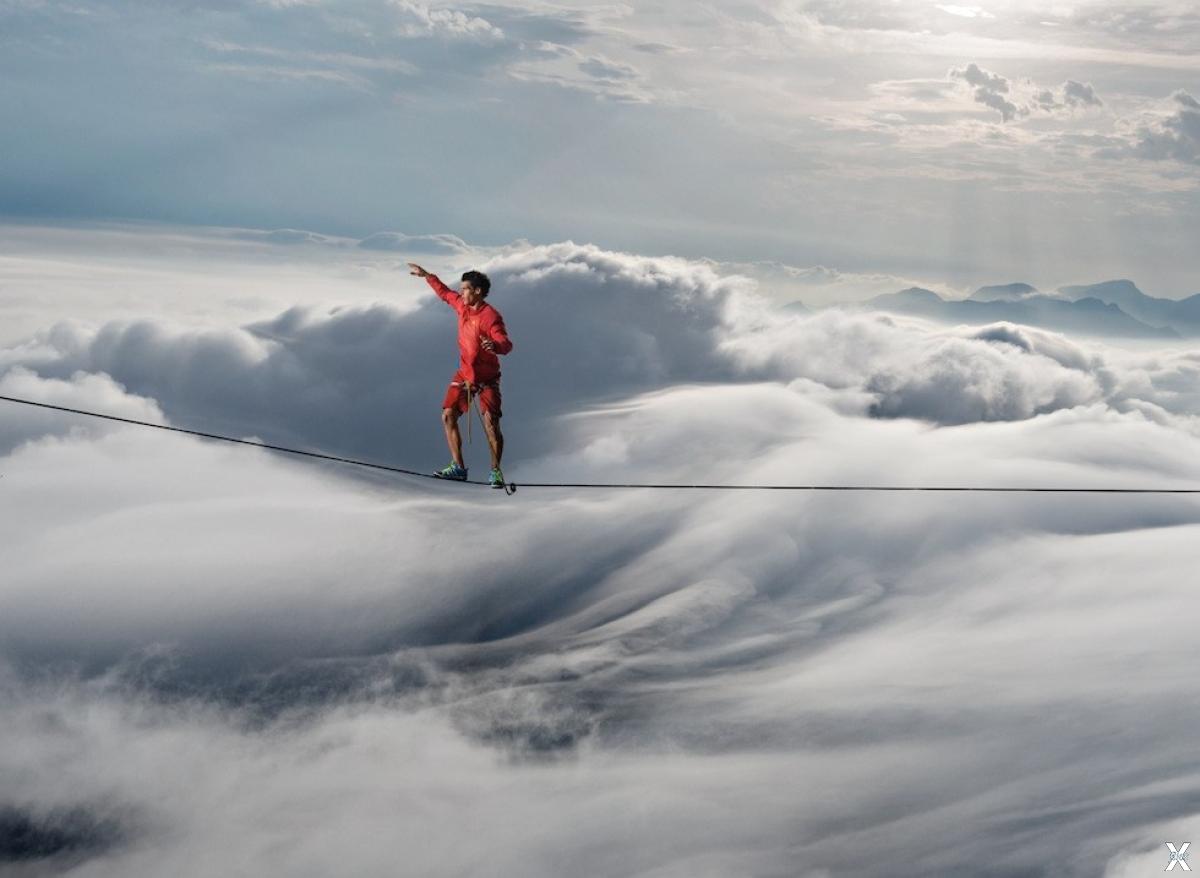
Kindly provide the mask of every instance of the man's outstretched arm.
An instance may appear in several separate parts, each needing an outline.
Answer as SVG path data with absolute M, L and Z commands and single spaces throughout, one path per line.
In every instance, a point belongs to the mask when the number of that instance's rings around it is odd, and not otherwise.
M 436 275 L 431 273 L 414 263 L 407 263 L 411 268 L 410 274 L 425 278 L 435 293 L 449 305 L 457 311 L 461 309 L 462 305 L 461 297 L 458 292 L 446 286 Z

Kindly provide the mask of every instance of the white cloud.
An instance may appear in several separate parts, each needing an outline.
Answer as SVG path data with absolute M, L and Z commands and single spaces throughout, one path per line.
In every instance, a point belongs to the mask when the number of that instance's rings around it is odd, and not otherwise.
M 538 394 L 522 398 L 511 427 L 510 447 L 545 453 L 555 419 L 577 407 L 674 383 L 805 379 L 873 394 L 877 413 L 891 417 L 919 417 L 942 423 L 1028 418 L 1040 412 L 1105 400 L 1126 410 L 1134 401 L 1185 416 L 1190 406 L 1148 386 L 1142 391 L 1116 391 L 1112 365 L 1101 355 L 1062 357 L 1055 335 L 1030 329 L 979 336 L 878 315 L 831 312 L 798 323 L 774 310 L 790 288 L 814 304 L 894 290 L 907 279 L 818 269 L 645 257 L 566 242 L 549 246 L 512 246 L 470 258 L 454 253 L 460 267 L 442 273 L 451 283 L 467 266 L 486 270 L 520 353 L 504 361 L 505 376 L 516 386 L 540 386 Z M 0 362 L 35 370 L 44 377 L 66 381 L 80 372 L 110 376 L 129 391 L 158 401 L 167 416 L 197 428 L 217 427 L 262 435 L 270 442 L 301 442 L 371 459 L 428 459 L 443 454 L 438 430 L 405 432 L 403 422 L 433 416 L 453 364 L 451 315 L 407 270 L 399 250 L 394 268 L 377 276 L 384 298 L 331 305 L 296 305 L 235 327 L 209 320 L 198 326 L 149 317 L 110 321 L 97 328 L 67 321 L 3 352 Z M 337 265 L 346 249 L 316 245 Z M 414 248 L 445 242 L 435 236 L 413 236 Z
M 376 250 L 461 256 L 470 253 L 471 249 L 459 236 L 446 234 L 434 235 L 411 235 L 400 232 L 381 231 L 373 234 L 359 241 L 357 246 L 369 250 Z
M 1015 83 L 1000 75 L 983 69 L 973 62 L 964 67 L 951 69 L 949 76 L 951 80 L 960 80 L 971 87 L 974 101 L 997 111 L 1005 122 L 1039 111 L 1045 112 L 1068 111 L 1104 106 L 1093 86 L 1069 79 L 1056 91 L 1039 87 L 1029 80 Z
M 399 849 L 406 869 L 432 875 L 479 871 L 640 875 L 837 874 L 850 866 L 862 876 L 943 874 L 981 864 L 1014 874 L 1068 859 L 1078 875 L 1139 864 L 1150 830 L 1193 815 L 1195 742 L 1179 705 L 1199 652 L 1186 626 L 1164 624 L 1188 598 L 1199 515 L 1192 500 L 1158 496 L 823 494 L 518 489 L 517 495 L 376 475 L 130 426 L 69 430 L 46 413 L 6 409 L 3 471 L 1 565 L 0 818 L 60 853 L 36 864 L 98 877 L 225 872 L 394 874 Z M 510 478 L 730 483 L 1170 486 L 1200 483 L 1195 351 L 1121 352 L 1018 326 L 944 328 L 847 311 L 781 318 L 746 277 L 723 277 L 713 261 L 650 257 L 568 243 L 503 248 L 482 259 L 518 347 L 505 365 L 514 423 L 541 411 L 540 439 L 512 443 Z M 224 413 L 234 431 L 283 430 L 309 445 L 365 442 L 393 460 L 418 432 L 439 439 L 435 410 L 382 427 L 369 412 L 404 402 L 395 391 L 439 375 L 454 342 L 448 314 L 413 300 L 396 307 L 294 308 L 248 330 L 236 316 L 197 327 L 159 315 L 93 327 L 66 324 L 3 352 L 4 391 L 172 421 Z M 236 246 L 341 266 L 364 251 L 319 240 L 288 246 L 237 239 Z M 797 269 L 797 282 L 839 283 L 836 270 Z
M 75 408 L 94 406 L 114 416 L 156 423 L 165 423 L 162 413 L 152 400 L 131 396 L 107 375 L 81 372 L 76 373 L 68 380 L 40 378 L 32 369 L 17 365 L 0 372 L 0 395 L 28 399 L 36 397 L 37 401 L 56 406 Z M 114 429 L 114 421 L 65 417 L 60 413 L 43 409 L 23 410 L 21 417 L 7 417 L 0 424 L 0 455 L 6 454 L 28 441 L 48 436 L 95 437 L 106 435 Z M 22 357 L 44 354 L 53 359 L 55 354 L 43 348 L 19 350 L 15 354 Z M 0 370 L 5 365 L 0 358 Z
M 1062 87 L 1064 102 L 1072 106 L 1101 106 L 1103 103 L 1097 95 L 1094 88 L 1090 83 L 1086 84 L 1080 83 L 1073 80 L 1067 80 Z
M 949 14 L 957 16 L 971 19 L 979 17 L 984 18 L 995 18 L 995 15 L 983 8 L 978 6 L 944 5 L 938 5 L 937 8 Z
M 13 679 L 5 696 L 3 774 L 9 794 L 31 809 L 82 806 L 97 820 L 115 820 L 124 834 L 87 865 L 94 874 L 140 875 L 200 844 L 211 853 L 193 862 L 281 875 L 316 856 L 363 874 L 383 873 L 397 842 L 385 823 L 423 840 L 413 865 L 432 875 L 486 859 L 549 875 L 568 854 L 578 872 L 722 869 L 745 848 L 767 870 L 794 860 L 795 827 L 805 827 L 805 861 L 835 867 L 845 839 L 829 822 L 855 826 L 868 875 L 929 870 L 921 858 L 1038 858 L 1068 835 L 1112 853 L 1120 837 L 1066 816 L 1023 845 L 1004 844 L 1031 797 L 1052 803 L 1117 796 L 1185 754 L 1188 740 L 1163 727 L 1128 738 L 1128 719 L 1174 699 L 1189 641 L 1181 630 L 1148 659 L 1141 644 L 1179 595 L 1187 575 L 1146 558 L 1183 557 L 1195 525 L 1113 535 L 1148 515 L 1195 516 L 1189 505 L 1012 498 L 970 503 L 882 498 L 866 505 L 841 499 L 532 495 L 503 498 L 506 513 L 409 486 L 402 495 L 370 494 L 270 456 L 127 431 L 94 448 L 50 444 L 21 453 L 17 500 L 74 495 L 75 504 L 24 503 L 43 547 L 70 538 L 73 553 L 38 552 L 7 581 L 4 619 L 44 649 L 160 641 L 91 683 L 39 688 Z M 1147 422 L 1086 410 L 1028 425 L 939 432 L 836 414 L 813 386 L 679 390 L 585 419 L 562 437 L 564 453 L 590 436 L 630 438 L 631 472 L 661 473 L 684 446 L 731 477 L 912 479 L 978 476 L 1123 479 L 1126 467 L 1172 435 Z M 1126 727 L 1124 751 L 1086 748 L 1060 729 L 1022 721 L 1030 710 L 1085 717 L 1097 732 Z M 439 573 L 459 529 L 476 533 L 476 554 Z M 662 845 L 632 835 L 621 815 L 629 807 L 657 824 Z M 970 836 L 952 833 L 940 811 L 951 801 L 978 826 Z M 920 795 L 897 835 L 886 802 Z M 1117 788 L 1094 780 L 1119 757 L 1129 773 Z M 254 588 L 221 559 L 254 558 Z M 1115 696 L 1102 669 L 1121 666 L 1129 684 Z M 220 710 L 186 695 L 212 687 L 228 705 Z M 1194 439 L 1166 467 L 1194 470 Z M 821 778 L 826 796 L 796 797 L 794 787 Z M 505 833 L 514 812 L 545 832 Z M 489 626 L 521 626 L 512 640 L 487 637 Z M 969 771 L 959 782 L 931 769 L 950 763 Z M 90 575 L 71 578 L 72 556 L 89 563 Z M 618 860 L 593 859 L 623 837 Z M 712 807 L 740 816 L 713 822 Z M 1140 562 L 1136 597 L 1126 584 Z
M 1168 111 L 1138 127 L 1131 150 L 1139 157 L 1154 160 L 1172 159 L 1189 164 L 1200 164 L 1200 103 L 1189 93 L 1179 89 L 1172 96 Z
M 249 45 L 211 39 L 200 41 L 203 46 L 217 53 L 274 59 L 299 65 L 318 63 L 333 68 L 343 67 L 411 75 L 417 72 L 416 66 L 400 58 L 382 57 L 344 52 L 327 52 L 305 51 L 262 45 Z
M 334 83 L 365 91 L 370 89 L 370 82 L 363 77 L 350 72 L 319 68 L 308 68 L 276 65 L 220 63 L 207 65 L 206 69 L 211 72 L 241 76 L 252 79 L 287 82 L 318 81 Z
M 511 66 L 508 71 L 509 76 L 520 81 L 543 82 L 588 92 L 600 97 L 631 103 L 648 103 L 670 96 L 670 90 L 649 87 L 639 68 L 631 64 L 612 59 L 602 54 L 590 54 L 570 46 L 543 40 L 530 47 L 531 59 Z
M 505 38 L 504 31 L 484 18 L 454 8 L 438 6 L 412 0 L 389 0 L 391 6 L 400 12 L 403 22 L 399 31 L 405 36 L 424 36 L 433 35 L 472 40 L 497 41 Z

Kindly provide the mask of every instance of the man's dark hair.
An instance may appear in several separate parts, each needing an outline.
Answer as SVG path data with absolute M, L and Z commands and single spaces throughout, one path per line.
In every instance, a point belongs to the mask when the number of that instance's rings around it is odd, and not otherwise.
M 490 289 L 490 281 L 486 274 L 475 270 L 470 270 L 463 274 L 461 280 L 464 282 L 470 282 L 475 288 L 479 290 L 483 298 L 486 298 Z

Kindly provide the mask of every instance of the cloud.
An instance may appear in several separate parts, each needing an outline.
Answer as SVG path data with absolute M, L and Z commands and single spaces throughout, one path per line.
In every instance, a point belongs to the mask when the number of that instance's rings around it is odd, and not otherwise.
M 68 379 L 42 379 L 31 369 L 18 365 L 5 369 L 0 365 L 0 395 L 25 399 L 34 398 L 46 404 L 71 408 L 85 408 L 95 406 L 111 415 L 162 424 L 164 419 L 158 406 L 152 400 L 132 397 L 106 374 L 76 372 Z M 114 429 L 114 422 L 90 419 L 65 418 L 59 413 L 48 410 L 30 409 L 17 418 L 6 418 L 0 424 L 0 455 L 8 453 L 26 442 L 48 436 L 96 437 L 105 435 Z M 22 355 L 36 364 L 39 351 L 26 350 Z M 46 351 L 52 358 L 57 354 Z
M 1069 111 L 1103 106 L 1103 102 L 1097 95 L 1093 86 L 1069 79 L 1056 91 L 1038 87 L 1032 81 L 1026 80 L 1018 84 L 1000 75 L 983 69 L 973 62 L 964 67 L 952 69 L 948 75 L 951 80 L 960 80 L 971 87 L 974 101 L 999 112 L 1005 123 L 1018 117 L 1027 116 L 1035 110 L 1046 112 Z
M 554 423 L 572 411 L 677 383 L 805 379 L 873 394 L 876 414 L 946 423 L 1029 418 L 1039 413 L 1105 400 L 1115 403 L 1112 368 L 1101 355 L 1062 357 L 1057 336 L 1022 327 L 1023 347 L 994 344 L 992 339 L 877 315 L 833 311 L 799 322 L 780 316 L 747 276 L 718 274 L 712 262 L 644 257 L 566 242 L 547 246 L 514 247 L 471 264 L 488 273 L 517 350 L 503 361 L 505 380 L 509 446 L 533 457 L 549 450 Z M 81 374 L 106 376 L 131 393 L 157 401 L 168 418 L 189 428 L 257 435 L 276 444 L 296 443 L 383 462 L 439 460 L 445 449 L 435 421 L 442 393 L 455 365 L 452 314 L 405 271 L 394 278 L 419 298 L 415 304 L 365 303 L 330 306 L 296 306 L 238 327 L 193 328 L 153 319 L 112 321 L 98 328 L 64 322 L 5 352 L 0 360 L 53 380 L 68 381 Z M 824 285 L 887 284 L 888 280 L 825 275 L 817 279 Z M 1177 415 L 1186 413 L 1168 397 L 1148 390 L 1140 399 Z M 784 272 L 794 283 L 814 281 L 810 272 Z
M 1112 135 L 1100 141 L 1093 154 L 1105 159 L 1138 159 L 1152 163 L 1173 161 L 1188 165 L 1200 163 L 1200 102 L 1185 90 L 1177 90 L 1167 99 L 1161 100 L 1138 113 L 1120 120 L 1117 131 Z
M 795 870 L 798 827 L 806 867 L 836 869 L 852 827 L 865 875 L 923 874 L 980 860 L 1026 868 L 1073 837 L 1074 854 L 1093 868 L 1120 849 L 1130 823 L 1187 815 L 1189 803 L 1148 786 L 1192 745 L 1176 725 L 1132 722 L 1176 701 L 1191 640 L 1160 622 L 1187 586 L 1186 550 L 1198 525 L 1191 503 L 1145 499 L 1101 504 L 1073 498 L 999 497 L 965 503 L 937 498 L 690 497 L 520 492 L 512 498 L 362 487 L 271 455 L 126 429 L 100 441 L 28 447 L 6 461 L 6 492 L 27 511 L 16 536 L 73 549 L 8 555 L 1 621 L 9 657 L 25 651 L 47 669 L 71 656 L 103 671 L 43 686 L 17 675 L 6 684 L 0 769 L 6 796 L 47 809 L 82 809 L 99 799 L 134 844 L 113 843 L 87 865 L 111 874 L 148 875 L 195 842 L 213 851 L 195 866 L 284 875 L 302 862 L 337 862 L 359 874 L 384 874 L 398 840 L 413 837 L 413 868 L 440 875 L 486 861 L 549 876 L 568 855 L 579 873 L 726 870 L 747 851 L 763 872 Z M 711 478 L 796 480 L 1040 479 L 1147 479 L 1136 467 L 1150 455 L 1166 477 L 1195 472 L 1195 441 L 1142 419 L 1086 407 L 1031 422 L 939 430 L 836 411 L 855 397 L 802 383 L 668 389 L 574 419 L 555 437 L 566 472 L 612 472 L 598 443 L 625 445 L 619 472 L 681 479 L 703 459 Z M 1076 731 L 1026 720 L 1031 713 L 1080 717 L 1112 744 L 1084 748 Z M 1055 811 L 1011 844 L 1034 799 Z M 660 827 L 652 843 L 627 824 L 630 807 Z M 965 837 L 943 816 L 950 802 L 978 828 Z M 1105 667 L 1124 667 L 1128 685 L 1114 696 Z M 830 795 L 798 798 L 795 787 L 820 780 Z M 513 814 L 545 831 L 511 835 Z M 1142 808 L 1122 807 L 1120 797 L 1144 786 Z M 473 533 L 473 553 L 455 553 L 460 532 Z M 1126 771 L 1114 780 L 1103 769 L 1117 761 Z M 1162 649 L 1144 650 L 1150 630 Z
M 46 855 L 0 867 L 70 868 L 90 876 L 156 876 L 171 861 L 183 877 L 215 872 L 394 874 L 398 848 L 414 873 L 623 874 L 940 875 L 975 867 L 1027 874 L 1053 861 L 1077 876 L 1136 867 L 1163 829 L 1193 818 L 1195 743 L 1181 706 L 1199 650 L 1186 625 L 1163 625 L 1189 597 L 1200 512 L 1188 497 L 1116 495 L 610 491 L 520 488 L 516 495 L 376 474 L 131 426 L 71 430 L 15 406 L 4 418 L 13 438 L 0 456 L 6 535 L 0 557 L 0 823 L 43 842 Z M 1195 351 L 1122 351 L 1010 324 L 949 328 L 838 309 L 782 318 L 748 277 L 724 276 L 708 261 L 646 256 L 563 242 L 506 249 L 481 260 L 518 347 L 505 363 L 506 407 L 538 428 L 511 446 L 513 479 L 796 484 L 1171 486 L 1200 484 Z M 195 324 L 168 316 L 52 327 L 3 351 L 1 386 L 28 396 L 227 427 L 238 435 L 285 435 L 326 450 L 365 446 L 382 456 L 416 453 L 419 416 L 408 410 L 384 427 L 370 419 L 452 368 L 453 326 L 444 305 L 423 296 L 389 304 L 290 308 L 262 321 Z M 312 260 L 362 258 L 359 248 L 315 247 Z
M 653 55 L 670 55 L 687 51 L 687 50 L 679 46 L 657 42 L 648 42 L 635 44 L 631 47 L 637 51 Z
M 1200 110 L 1200 102 L 1189 94 L 1183 91 L 1178 91 L 1171 97 L 1179 104 L 1186 109 L 1195 110 Z
M 393 283 L 404 283 L 423 299 L 413 311 L 385 303 L 327 308 L 297 307 L 240 328 L 193 330 L 147 319 L 110 323 L 95 331 L 67 323 L 7 357 L 63 380 L 79 371 L 108 374 L 134 392 L 175 401 L 191 413 L 167 412 L 169 416 L 267 435 L 279 440 L 314 442 L 351 453 L 385 457 L 442 457 L 440 430 L 404 431 L 401 425 L 425 413 L 433 420 L 455 365 L 453 313 L 405 269 Z M 540 446 L 547 421 L 576 406 L 678 380 L 719 380 L 733 376 L 735 367 L 716 348 L 731 298 L 746 281 L 722 278 L 709 267 L 677 259 L 651 259 L 568 243 L 498 254 L 475 265 L 492 277 L 494 303 L 504 315 L 521 355 L 505 360 L 504 373 L 514 386 L 543 386 L 516 403 L 512 443 Z M 308 434 L 309 412 L 327 411 L 318 434 Z M 552 370 L 561 380 L 548 385 L 536 377 Z M 46 348 L 56 351 L 57 360 L 46 361 Z M 585 307 L 588 320 L 574 316 Z M 416 242 L 427 250 L 429 237 Z
M 394 251 L 400 252 L 457 255 L 464 254 L 470 251 L 469 246 L 458 236 L 446 234 L 436 235 L 410 235 L 399 232 L 382 231 L 372 234 L 358 242 L 358 247 L 369 250 Z
M 1088 4 L 1049 11 L 1048 16 L 1079 31 L 1081 37 L 1093 43 L 1104 43 L 1151 48 L 1166 52 L 1185 52 L 1195 45 L 1195 39 L 1200 33 L 1200 15 L 1191 4 L 1174 0 L 1157 0 L 1157 2 L 1139 3 L 1116 2 Z
M 995 15 L 978 6 L 946 5 L 938 5 L 937 8 L 949 14 L 969 19 L 980 18 L 995 18 Z
M 1154 161 L 1159 161 L 1171 159 L 1188 164 L 1200 164 L 1200 103 L 1189 93 L 1179 90 L 1172 95 L 1168 111 L 1141 125 L 1136 131 L 1130 150 L 1138 157 Z
M 887 80 L 871 84 L 870 91 L 889 107 L 901 110 L 927 110 L 931 107 L 938 108 L 949 106 L 949 101 L 954 95 L 954 85 L 945 79 L 916 79 L 914 80 Z
M 232 55 L 246 58 L 253 62 L 270 58 L 269 64 L 248 63 L 215 63 L 207 66 L 211 70 L 288 78 L 319 78 L 340 79 L 359 87 L 369 87 L 369 79 L 350 70 L 365 71 L 367 75 L 384 76 L 391 74 L 414 75 L 418 73 L 418 67 L 402 59 L 375 56 L 371 54 L 340 51 L 309 51 L 266 45 L 249 45 L 220 40 L 206 39 L 200 41 L 201 45 L 219 55 Z
M 639 75 L 637 69 L 630 65 L 613 61 L 599 56 L 595 56 L 579 63 L 579 70 L 597 78 L 604 79 L 622 80 L 633 79 Z
M 997 92 L 976 87 L 975 98 L 977 102 L 996 110 L 1001 113 L 1002 119 L 1007 122 L 1012 120 L 1018 112 L 1017 106 L 1004 98 Z
M 1098 97 L 1093 86 L 1089 83 L 1085 84 L 1071 80 L 1067 80 L 1062 87 L 1064 103 L 1070 106 L 1102 106 L 1103 102 Z
M 1009 89 L 1009 81 L 1002 76 L 982 70 L 976 63 L 970 63 L 964 68 L 957 68 L 950 71 L 951 78 L 959 78 L 978 89 L 999 93 L 1007 93 Z
M 550 83 L 566 88 L 583 90 L 602 98 L 633 103 L 649 103 L 655 100 L 655 95 L 638 68 L 633 65 L 598 54 L 590 54 L 570 46 L 542 39 L 529 49 L 534 60 L 515 65 L 509 69 L 509 75 L 519 80 Z
M 880 417 L 916 417 L 944 425 L 994 420 L 1020 420 L 1045 412 L 1099 402 L 1112 387 L 1112 378 L 1103 359 L 1086 355 L 1078 347 L 1058 336 L 1025 327 L 962 329 L 931 332 L 926 324 L 829 310 L 792 325 L 784 324 L 755 336 L 730 340 L 729 347 L 751 365 L 777 375 L 802 376 L 828 385 L 857 388 L 873 400 L 866 410 Z
M 290 229 L 260 230 L 246 229 L 233 232 L 232 236 L 239 239 L 286 245 L 297 244 L 326 244 L 336 241 L 332 237 L 304 230 Z
M 499 41 L 505 38 L 504 31 L 481 16 L 473 15 L 457 9 L 436 6 L 411 0 L 389 0 L 391 6 L 400 13 L 403 21 L 399 32 L 407 36 L 423 36 L 434 35 L 462 39 L 486 41 Z
M 840 3 L 833 0 L 807 0 L 801 3 L 780 3 L 774 12 L 781 22 L 793 30 L 803 26 L 855 31 L 897 30 L 902 31 L 919 26 L 919 17 L 911 10 L 885 0 L 863 0 L 853 3 Z
M 127 842 L 120 821 L 101 812 L 82 807 L 55 807 L 42 811 L 0 804 L 0 863 L 43 863 L 48 859 L 65 868 L 105 850 Z

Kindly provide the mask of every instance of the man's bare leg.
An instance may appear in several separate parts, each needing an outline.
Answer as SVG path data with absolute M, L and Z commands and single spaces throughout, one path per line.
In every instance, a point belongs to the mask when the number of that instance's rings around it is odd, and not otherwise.
M 483 422 L 490 449 L 492 465 L 492 469 L 499 469 L 504 447 L 504 438 L 500 426 L 500 419 L 496 417 L 490 412 L 483 411 Z
M 461 436 L 458 425 L 460 415 L 456 408 L 444 408 L 442 414 L 442 420 L 448 445 L 452 456 L 452 460 L 456 465 L 465 469 L 462 454 Z

